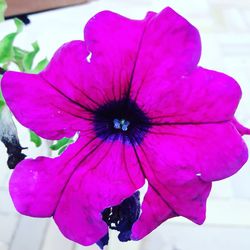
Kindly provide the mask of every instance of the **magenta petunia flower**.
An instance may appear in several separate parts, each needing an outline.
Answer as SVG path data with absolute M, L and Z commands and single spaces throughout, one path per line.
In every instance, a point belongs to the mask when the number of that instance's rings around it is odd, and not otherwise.
M 235 120 L 234 115 L 241 96 L 241 89 L 235 80 L 224 74 L 197 66 L 201 51 L 200 37 L 198 31 L 187 21 L 168 7 L 158 14 L 152 12 L 148 13 L 144 20 L 132 20 L 108 11 L 100 12 L 87 23 L 84 32 L 85 41 L 73 41 L 65 44 L 57 51 L 47 68 L 38 75 L 12 72 L 5 72 L 2 82 L 2 90 L 7 103 L 17 119 L 24 125 L 46 139 L 54 140 L 79 134 L 77 141 L 69 147 L 60 157 L 54 158 L 41 157 L 25 160 L 18 164 L 10 180 L 10 192 L 17 210 L 23 214 L 36 217 L 54 217 L 55 222 L 66 237 L 83 245 L 98 243 L 101 247 L 108 242 L 108 227 L 120 231 L 119 240 L 124 241 L 141 239 L 166 220 L 175 216 L 183 216 L 200 225 L 205 221 L 206 201 L 210 191 L 212 182 L 226 178 L 237 172 L 247 162 L 248 152 L 241 135 L 250 134 L 250 130 L 243 127 Z M 149 186 L 143 200 L 138 191 L 147 182 Z

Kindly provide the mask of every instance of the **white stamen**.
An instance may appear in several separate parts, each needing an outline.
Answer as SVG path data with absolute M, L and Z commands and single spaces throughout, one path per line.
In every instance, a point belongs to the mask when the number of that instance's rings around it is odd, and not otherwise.
M 113 124 L 114 122 L 114 128 L 116 129 L 120 129 L 121 128 L 120 125 L 121 125 L 119 120 L 118 119 L 114 119 Z
M 130 122 L 123 119 L 120 121 L 120 122 L 122 126 L 121 128 L 123 131 L 127 131 L 128 129 L 129 124 L 130 126 Z
M 127 131 L 128 130 L 128 126 L 126 125 L 122 125 L 122 129 L 121 127 L 122 131 Z
M 119 119 L 115 119 L 113 120 L 114 128 L 117 129 L 121 129 L 123 131 L 127 131 L 128 129 L 129 124 L 130 126 L 130 122 L 124 119 L 118 120 Z
M 198 173 L 195 175 L 200 177 L 202 174 L 200 173 Z

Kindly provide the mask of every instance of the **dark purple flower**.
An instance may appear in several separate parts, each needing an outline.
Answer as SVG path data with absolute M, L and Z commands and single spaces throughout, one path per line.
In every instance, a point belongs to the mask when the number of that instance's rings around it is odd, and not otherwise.
M 17 210 L 23 214 L 36 217 L 53 217 L 59 228 L 66 237 L 83 245 L 89 245 L 97 242 L 101 247 L 108 242 L 108 226 L 120 230 L 120 240 L 132 239 L 137 241 L 145 236 L 166 220 L 175 216 L 183 216 L 200 225 L 205 221 L 206 203 L 213 181 L 224 179 L 234 174 L 244 165 L 248 158 L 247 148 L 242 138 L 242 134 L 250 134 L 250 130 L 242 127 L 235 121 L 234 115 L 241 96 L 241 89 L 235 80 L 224 74 L 197 66 L 200 58 L 201 46 L 199 33 L 192 25 L 170 8 L 166 8 L 158 14 L 151 12 L 142 20 L 131 20 L 106 10 L 91 18 L 84 30 L 85 41 L 74 41 L 64 44 L 56 53 L 47 68 L 38 75 L 12 72 L 5 73 L 2 82 L 2 90 L 7 103 L 17 119 L 25 126 L 44 138 L 54 140 L 79 134 L 78 140 L 73 144 L 59 157 L 53 159 L 45 157 L 24 160 L 15 169 L 10 181 L 10 192 Z M 141 206 L 141 214 L 138 215 L 138 199 L 135 194 L 148 181 L 148 189 Z

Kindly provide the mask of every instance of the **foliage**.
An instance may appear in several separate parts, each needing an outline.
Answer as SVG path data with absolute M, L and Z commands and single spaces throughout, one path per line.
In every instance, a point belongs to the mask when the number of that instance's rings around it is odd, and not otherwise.
M 34 143 L 36 147 L 40 147 L 42 145 L 42 141 L 40 137 L 32 131 L 30 131 L 30 141 Z
M 7 7 L 6 2 L 5 0 L 0 0 L 0 21 L 1 23 L 4 19 L 4 14 Z
M 55 151 L 59 150 L 58 151 L 59 156 L 67 147 L 68 145 L 74 142 L 75 141 L 69 138 L 62 138 L 62 139 L 58 141 L 54 144 L 50 146 L 51 151 L 52 150 L 57 150 Z
M 24 25 L 22 21 L 18 19 L 14 20 L 16 27 L 16 31 L 5 36 L 0 42 L 0 66 L 6 70 L 7 70 L 10 64 L 13 63 L 17 65 L 20 71 L 24 72 L 33 73 L 37 73 L 41 71 L 47 64 L 49 60 L 45 59 L 41 60 L 37 65 L 33 67 L 34 61 L 34 60 L 36 56 L 40 50 L 40 48 L 37 42 L 32 43 L 32 50 L 30 51 L 24 50 L 20 48 L 15 46 L 14 43 L 16 38 L 23 30 Z

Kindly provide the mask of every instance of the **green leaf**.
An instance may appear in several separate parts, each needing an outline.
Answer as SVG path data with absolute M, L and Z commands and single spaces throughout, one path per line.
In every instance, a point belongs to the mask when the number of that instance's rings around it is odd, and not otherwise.
M 64 138 L 56 142 L 56 144 L 50 146 L 50 149 L 53 150 L 57 150 L 65 146 L 67 147 L 67 145 L 73 142 L 73 140 L 68 138 Z
M 18 67 L 20 71 L 24 71 L 23 60 L 24 56 L 29 53 L 29 52 L 17 47 L 13 47 L 14 55 L 14 60 L 13 60 L 16 64 Z
M 0 114 L 2 110 L 5 105 L 5 101 L 4 101 L 1 91 L 0 94 Z M 1 77 L 0 79 L 1 81 Z
M 68 145 L 63 147 L 58 151 L 58 155 L 60 155 L 65 151 L 68 146 Z
M 13 48 L 15 56 L 15 60 L 20 61 L 22 61 L 25 55 L 29 53 L 29 52 L 18 47 L 16 47 L 14 46 Z
M 6 1 L 4 0 L 0 0 L 0 21 L 1 23 L 4 19 L 4 14 L 7 7 Z
M 46 57 L 45 59 L 41 60 L 36 66 L 30 73 L 34 73 L 36 74 L 40 72 L 47 66 L 49 61 L 48 60 Z
M 23 60 L 23 67 L 25 71 L 26 72 L 30 72 L 32 69 L 33 62 L 35 57 L 39 51 L 40 50 L 39 46 L 37 42 L 32 43 L 33 51 L 29 52 L 28 53 L 24 55 Z
M 46 58 L 42 60 L 32 69 L 33 68 L 33 64 L 35 57 L 39 51 L 40 50 L 39 46 L 37 42 L 36 42 L 32 44 L 33 48 L 33 50 L 29 52 L 29 51 L 24 50 L 17 47 L 13 47 L 14 51 L 14 57 L 15 62 L 18 66 L 20 70 L 20 71 L 24 71 L 30 73 L 35 73 L 35 74 L 40 72 L 48 65 L 48 61 L 47 58 Z
M 32 131 L 30 131 L 30 141 L 34 143 L 36 147 L 40 147 L 42 143 L 42 142 L 41 138 Z
M 22 32 L 23 30 L 24 24 L 20 19 L 16 18 L 14 20 L 17 30 L 16 33 L 18 34 Z
M 11 33 L 4 37 L 0 42 L 0 55 L 1 55 L 0 59 L 0 63 L 6 63 L 12 60 L 14 56 L 12 45 L 13 47 L 13 43 L 16 36 L 16 33 Z
M 16 29 L 17 29 L 16 32 L 6 35 L 0 42 L 0 63 L 5 64 L 3 63 L 8 63 L 8 62 L 13 60 L 15 55 L 14 52 L 13 44 L 16 37 L 23 29 L 24 24 L 23 24 L 21 20 L 17 19 L 13 20 L 15 21 Z

